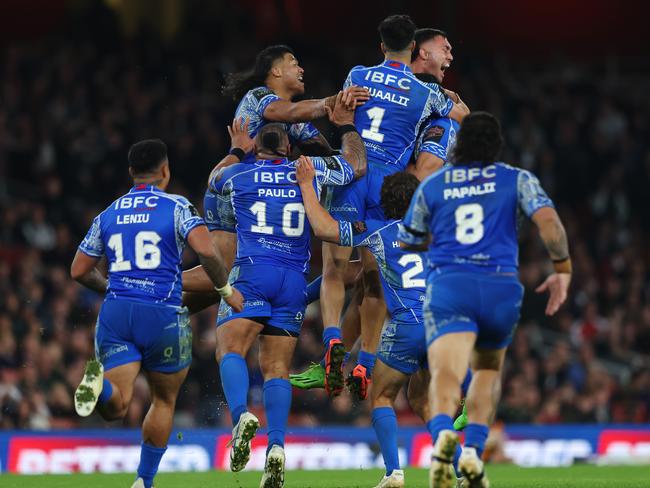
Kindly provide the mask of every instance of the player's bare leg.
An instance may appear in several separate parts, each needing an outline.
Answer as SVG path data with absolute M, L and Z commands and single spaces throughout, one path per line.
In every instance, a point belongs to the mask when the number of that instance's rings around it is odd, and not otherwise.
M 362 254 L 364 289 L 364 295 L 360 310 L 361 338 L 362 342 L 357 365 L 353 370 L 348 378 L 348 386 L 352 394 L 361 400 L 366 398 L 370 384 L 375 360 L 375 355 L 381 335 L 381 331 L 386 315 L 386 311 L 379 271 L 374 257 L 367 249 L 363 249 Z
M 432 417 L 431 412 L 431 404 L 429 400 L 429 388 L 431 377 L 429 371 L 424 369 L 420 369 L 414 374 L 410 378 L 407 391 L 407 397 L 410 405 L 413 410 L 425 423 Z
M 457 482 L 455 469 L 453 464 L 459 456 L 458 448 L 459 439 L 453 428 L 453 422 L 451 416 L 455 414 L 461 395 L 461 390 L 460 386 L 467 372 L 467 368 L 477 335 L 469 331 L 440 336 L 429 346 L 428 354 L 429 365 L 431 374 L 430 397 L 432 405 L 432 418 L 427 425 L 435 441 L 434 449 L 430 471 L 430 486 L 438 488 L 453 488 Z
M 466 429 L 465 447 L 458 463 L 460 472 L 467 481 L 465 485 L 474 488 L 489 488 L 489 482 L 486 476 L 483 463 L 480 459 L 488 433 L 488 425 L 493 419 L 500 394 L 500 377 L 506 350 L 506 348 L 495 350 L 476 350 L 473 354 L 472 365 L 475 372 L 468 393 L 466 400 L 469 424 Z
M 394 402 L 400 390 L 407 382 L 409 377 L 378 360 L 375 367 L 376 375 L 376 380 L 371 391 L 372 415 L 372 424 L 379 442 L 386 469 L 386 473 L 377 486 L 379 488 L 398 488 L 404 486 L 404 472 L 400 469 L 397 440 L 397 422 L 394 410 Z
M 324 242 L 323 247 L 323 279 L 321 289 L 321 310 L 324 327 L 323 336 L 325 347 L 325 389 L 331 397 L 340 394 L 344 384 L 342 367 L 345 355 L 345 349 L 341 339 L 341 333 L 339 325 L 344 304 L 345 296 L 345 275 L 352 249 Z
M 250 445 L 260 425 L 259 421 L 256 416 L 247 411 L 247 400 L 249 384 L 248 369 L 245 358 L 251 346 L 263 328 L 263 325 L 246 318 L 236 318 L 217 327 L 217 343 L 216 358 L 220 367 L 220 374 L 223 388 L 231 413 L 233 425 L 232 437 L 229 443 L 231 447 L 230 458 L 230 466 L 232 471 L 237 472 L 244 468 L 250 458 Z
M 260 488 L 281 488 L 284 484 L 284 468 L 285 464 L 284 441 L 291 401 L 291 387 L 288 380 L 289 368 L 297 342 L 297 338 L 289 336 L 275 335 L 261 335 L 259 339 L 260 343 L 259 360 L 261 370 L 264 378 L 263 395 L 268 428 L 268 443 L 264 474 L 260 484 Z
M 145 372 L 150 387 L 152 402 L 143 423 L 143 441 L 157 447 L 165 447 L 171 432 L 176 401 L 179 391 L 189 371 L 189 366 L 180 371 L 170 374 L 155 372 Z

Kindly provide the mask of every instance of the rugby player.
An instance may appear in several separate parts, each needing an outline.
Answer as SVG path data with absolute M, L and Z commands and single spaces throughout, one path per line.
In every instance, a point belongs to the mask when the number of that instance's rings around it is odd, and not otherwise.
M 552 202 L 533 173 L 496 161 L 503 142 L 499 123 L 495 117 L 485 112 L 475 112 L 466 117 L 461 126 L 450 166 L 428 177 L 417 189 L 398 235 L 407 250 L 428 250 L 428 272 L 424 314 L 431 382 L 432 415 L 431 430 L 436 438 L 430 473 L 430 486 L 440 488 L 456 486 L 454 465 L 459 439 L 453 428 L 451 415 L 455 412 L 460 396 L 460 386 L 469 361 L 474 373 L 466 401 L 469 423 L 465 430 L 465 443 L 458 461 L 458 469 L 464 478 L 463 487 L 488 487 L 489 483 L 480 458 L 488 435 L 488 424 L 493 415 L 498 399 L 498 387 L 505 354 L 519 319 L 523 290 L 518 278 L 518 216 L 526 214 L 537 226 L 555 270 L 538 288 L 538 292 L 550 291 L 546 314 L 553 315 L 565 301 L 571 278 L 571 263 L 566 233 Z
M 196 252 L 209 279 L 224 300 L 237 310 L 242 310 L 243 298 L 239 292 L 228 284 L 226 267 L 210 240 L 206 226 L 192 205 L 184 197 L 164 192 L 171 178 L 166 146 L 161 140 L 145 140 L 133 145 L 128 153 L 129 169 L 134 185 L 130 192 L 119 198 L 95 218 L 90 229 L 78 249 L 71 266 L 71 277 L 87 287 L 106 295 L 98 317 L 95 333 L 96 360 L 88 361 L 83 378 L 75 394 L 75 409 L 80 416 L 89 416 L 96 407 L 101 416 L 107 420 L 121 419 L 126 415 L 132 397 L 134 381 L 141 369 L 145 372 L 152 396 L 152 403 L 143 423 L 141 453 L 134 488 L 150 488 L 165 450 L 171 430 L 176 399 L 192 359 L 192 336 L 187 311 L 181 304 L 181 267 L 183 251 L 186 243 Z M 108 265 L 108 281 L 96 267 L 102 255 L 106 257 Z

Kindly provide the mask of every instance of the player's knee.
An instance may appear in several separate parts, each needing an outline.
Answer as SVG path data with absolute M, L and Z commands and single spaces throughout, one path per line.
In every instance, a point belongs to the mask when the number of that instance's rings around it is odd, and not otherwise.
M 260 369 L 265 381 L 275 378 L 288 379 L 289 370 L 288 366 L 284 361 L 272 360 L 265 360 L 260 362 Z

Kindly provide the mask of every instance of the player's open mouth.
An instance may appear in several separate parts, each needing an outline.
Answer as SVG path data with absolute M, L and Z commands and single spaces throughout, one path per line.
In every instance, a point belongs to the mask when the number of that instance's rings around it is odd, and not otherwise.
M 298 79 L 299 82 L 303 83 L 303 75 L 298 75 L 297 79 Z

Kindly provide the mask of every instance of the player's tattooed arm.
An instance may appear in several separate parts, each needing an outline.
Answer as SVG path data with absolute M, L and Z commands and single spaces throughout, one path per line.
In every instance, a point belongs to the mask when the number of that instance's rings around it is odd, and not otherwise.
M 315 170 L 309 157 L 301 156 L 296 167 L 296 177 L 301 190 L 305 211 L 315 235 L 322 240 L 330 242 L 339 243 L 339 227 L 338 223 L 321 205 L 316 194 L 314 187 Z
M 572 274 L 572 268 L 566 231 L 555 209 L 551 207 L 542 207 L 532 215 L 532 219 L 538 228 L 542 239 L 549 255 L 553 262 L 555 272 L 549 276 L 535 291 L 539 293 L 549 292 L 549 297 L 545 311 L 546 315 L 554 315 L 567 298 Z
M 341 133 L 341 153 L 345 160 L 352 166 L 356 179 L 366 174 L 367 166 L 367 158 L 365 145 L 359 134 L 354 127 L 354 109 L 349 108 L 351 105 L 352 95 L 348 92 L 339 92 L 333 109 L 327 108 L 327 112 L 330 122 L 336 126 Z
M 332 109 L 336 99 L 336 95 L 325 98 L 314 100 L 305 100 L 297 102 L 293 102 L 286 100 L 277 100 L 270 103 L 265 109 L 263 115 L 265 119 L 276 122 L 296 123 L 301 122 L 308 122 L 327 115 L 327 108 Z M 364 103 L 369 99 L 370 95 L 366 88 L 353 86 L 346 89 L 346 93 L 350 93 L 349 102 L 353 108 Z
M 318 135 L 314 137 L 301 142 L 298 145 L 301 153 L 307 156 L 329 156 L 335 154 L 335 152 L 332 148 L 327 140 L 322 134 L 318 134 Z
M 99 258 L 89 256 L 79 251 L 78 250 L 72 262 L 70 274 L 73 279 L 86 287 L 101 294 L 105 293 L 107 288 L 107 278 L 98 270 L 96 266 L 99 261 Z

